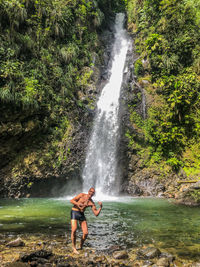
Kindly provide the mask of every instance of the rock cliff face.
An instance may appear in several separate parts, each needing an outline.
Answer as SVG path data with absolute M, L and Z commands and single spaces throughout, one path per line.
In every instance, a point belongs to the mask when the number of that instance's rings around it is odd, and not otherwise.
M 135 122 L 139 118 L 143 123 L 147 116 L 147 112 L 151 105 L 152 99 L 150 95 L 145 90 L 145 88 L 147 81 L 143 81 L 137 82 L 137 77 L 135 76 L 134 63 L 138 58 L 133 44 L 132 49 L 128 53 L 124 77 L 124 81 L 121 98 L 121 140 L 119 146 L 118 160 L 119 172 L 122 178 L 121 192 L 126 193 L 133 196 L 162 197 L 175 199 L 177 203 L 189 205 L 199 205 L 200 201 L 199 200 L 200 193 L 199 192 L 199 182 L 194 179 L 190 179 L 188 183 L 188 178 L 182 169 L 177 172 L 167 169 L 162 169 L 161 166 L 153 164 L 146 164 L 145 153 L 140 152 L 145 149 L 148 144 L 145 143 L 145 138 L 144 134 Z M 144 68 L 147 62 L 143 62 Z M 134 44 L 134 35 L 133 37 L 133 42 Z

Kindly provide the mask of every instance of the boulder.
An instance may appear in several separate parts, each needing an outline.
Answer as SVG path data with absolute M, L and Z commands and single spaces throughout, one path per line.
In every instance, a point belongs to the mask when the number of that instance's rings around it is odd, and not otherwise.
M 147 260 L 143 262 L 142 265 L 142 267 L 151 267 L 153 264 L 151 261 Z M 140 267 L 141 265 L 141 264 L 139 265 Z
M 116 259 L 127 259 L 128 257 L 128 255 L 126 251 L 117 251 L 113 252 L 113 258 Z
M 161 252 L 160 258 L 167 258 L 171 264 L 175 259 L 175 256 L 169 253 L 165 252 L 163 252 L 162 254 Z
M 146 259 L 152 259 L 157 257 L 160 256 L 161 253 L 160 250 L 154 247 L 146 247 L 148 248 L 141 249 L 137 251 L 137 254 L 139 258 Z
M 111 246 L 106 250 L 110 253 L 112 253 L 116 251 L 120 251 L 122 248 L 120 246 L 116 245 L 113 245 Z
M 29 263 L 17 262 L 12 262 L 14 263 L 9 263 L 5 266 L 8 267 L 29 267 L 32 265 L 27 264 Z
M 193 267 L 200 267 L 200 262 L 195 262 L 197 263 L 194 263 L 190 266 Z
M 156 262 L 157 267 L 158 266 L 161 267 L 169 267 L 170 266 L 170 262 L 168 258 L 163 258 L 165 257 L 161 258 Z
M 33 252 L 32 253 L 23 255 L 20 260 L 23 262 L 27 262 L 31 261 L 35 260 L 33 261 L 40 259 L 41 262 L 41 259 L 47 259 L 51 256 L 53 255 L 52 252 L 53 251 L 43 250 L 44 249 Z M 42 261 L 43 263 L 43 260 Z
M 16 247 L 25 246 L 25 244 L 23 240 L 19 237 L 18 238 L 14 240 L 9 242 L 9 243 L 6 244 L 6 246 L 11 247 Z
M 192 189 L 200 189 L 200 181 L 197 182 L 189 187 Z

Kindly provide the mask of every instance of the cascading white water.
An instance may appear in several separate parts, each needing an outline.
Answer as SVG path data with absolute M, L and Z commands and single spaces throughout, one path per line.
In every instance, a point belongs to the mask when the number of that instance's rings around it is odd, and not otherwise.
M 86 193 L 90 187 L 95 187 L 96 191 L 96 195 L 101 196 L 101 195 L 116 194 L 118 191 L 116 177 L 116 150 L 118 138 L 119 121 L 118 116 L 120 91 L 123 79 L 123 72 L 129 44 L 129 38 L 127 33 L 123 26 L 125 17 L 123 13 L 116 14 L 115 29 L 115 40 L 113 48 L 113 59 L 110 80 L 103 89 L 97 104 L 97 113 L 94 122 L 93 129 L 87 152 L 84 170 L 83 171 L 83 189 Z

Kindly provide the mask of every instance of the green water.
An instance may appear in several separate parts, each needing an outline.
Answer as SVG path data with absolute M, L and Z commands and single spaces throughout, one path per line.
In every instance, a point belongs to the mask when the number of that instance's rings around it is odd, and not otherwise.
M 104 250 L 113 245 L 120 245 L 124 248 L 131 248 L 146 244 L 154 244 L 166 250 L 172 250 L 179 255 L 193 257 L 198 256 L 200 249 L 200 208 L 196 207 L 193 208 L 189 207 L 175 205 L 163 199 L 135 198 L 128 199 L 124 198 L 114 202 L 103 202 L 103 208 L 101 214 L 97 217 L 94 216 L 90 209 L 85 212 L 88 223 L 89 235 L 87 242 L 88 245 L 100 250 Z M 19 234 L 32 234 L 61 235 L 69 237 L 70 231 L 70 215 L 71 205 L 68 200 L 50 199 L 20 199 L 18 200 L 0 200 L 0 233 L 8 235 Z

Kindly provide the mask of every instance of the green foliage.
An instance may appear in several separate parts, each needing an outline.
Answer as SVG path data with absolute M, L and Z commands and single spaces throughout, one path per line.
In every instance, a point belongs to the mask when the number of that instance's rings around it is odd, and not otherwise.
M 136 125 L 137 127 L 142 128 L 144 126 L 144 122 L 142 118 L 136 111 L 132 110 L 130 116 L 130 121 Z
M 188 192 L 187 195 L 188 196 L 193 199 L 195 199 L 193 200 L 197 203 L 200 203 L 200 191 L 198 190 L 192 190 Z
M 95 82 L 91 80 L 92 72 L 93 54 L 100 54 L 99 40 L 97 32 L 101 30 L 102 25 L 106 19 L 101 1 L 83 0 L 0 0 L 0 99 L 2 115 L 5 122 L 8 119 L 7 112 L 9 106 L 9 112 L 16 114 L 16 120 L 22 119 L 24 124 L 28 116 L 38 121 L 37 126 L 29 131 L 29 139 L 34 138 L 40 139 L 40 147 L 33 143 L 28 146 L 40 151 L 43 146 L 44 151 L 36 153 L 34 161 L 39 157 L 39 164 L 47 164 L 52 165 L 52 160 L 54 160 L 54 168 L 59 168 L 67 158 L 71 152 L 70 147 L 71 137 L 73 126 L 81 117 L 86 105 L 87 104 L 77 98 L 80 91 L 85 93 L 90 84 Z M 106 6 L 106 11 L 110 14 L 112 13 L 109 0 L 103 0 Z M 118 0 L 118 6 L 124 1 Z M 111 1 L 114 6 L 116 1 Z
M 137 76 L 141 76 L 144 75 L 144 69 L 142 64 L 142 60 L 140 59 L 138 59 L 135 63 L 135 70 L 134 68 L 135 73 Z
M 81 88 L 83 88 L 87 87 L 88 83 L 89 79 L 90 80 L 92 73 L 93 75 L 93 70 L 90 69 L 90 68 L 86 68 L 82 70 L 80 78 L 78 75 L 77 80 L 79 81 L 77 81 Z
M 131 135 L 129 130 L 127 130 L 127 133 L 126 131 L 125 136 L 128 138 L 129 142 L 129 147 L 131 148 L 135 142 L 134 143 L 134 138 L 132 134 Z
M 145 141 L 150 150 L 149 161 L 158 162 L 164 160 L 172 169 L 177 170 L 181 167 L 187 166 L 187 161 L 183 159 L 184 152 L 190 145 L 191 141 L 195 143 L 200 141 L 199 130 L 199 126 L 200 116 L 199 112 L 200 106 L 200 98 L 199 94 L 200 88 L 200 78 L 199 80 L 200 66 L 199 38 L 200 34 L 199 23 L 200 2 L 191 0 L 161 0 L 146 0 L 142 1 L 138 0 L 129 0 L 127 6 L 129 28 L 137 33 L 136 46 L 136 50 L 141 54 L 140 58 L 135 64 L 135 72 L 137 76 L 150 75 L 152 84 L 147 87 L 148 92 L 151 96 L 152 100 L 151 106 L 148 110 L 148 117 L 145 121 L 144 126 L 140 127 L 145 136 Z M 149 64 L 148 69 L 143 70 L 142 65 L 142 61 L 145 57 Z
M 0 29 L 1 33 L 0 52 L 0 75 L 2 79 L 0 83 L 0 99 L 5 102 L 9 102 L 22 108 L 38 109 L 42 104 L 51 102 L 51 107 L 57 104 L 62 104 L 66 103 L 67 97 L 73 97 L 81 85 L 76 78 L 77 71 L 88 65 L 92 62 L 92 53 L 97 46 L 97 34 L 93 22 L 94 20 L 98 20 L 98 16 L 102 13 L 97 4 L 92 1 L 52 0 L 48 1 L 44 0 L 39 1 L 35 0 L 24 1 L 22 0 L 8 0 L 6 1 L 0 1 Z M 89 81 L 89 77 L 84 79 L 85 83 Z

